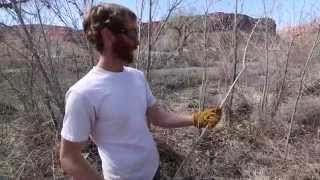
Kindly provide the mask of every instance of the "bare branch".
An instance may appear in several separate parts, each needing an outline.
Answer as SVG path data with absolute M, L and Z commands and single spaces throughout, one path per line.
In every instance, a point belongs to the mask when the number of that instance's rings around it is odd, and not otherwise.
M 142 20 L 144 8 L 145 1 L 143 0 L 141 0 L 140 9 L 139 21 L 138 24 L 139 22 L 138 26 L 139 30 L 138 28 L 138 42 L 141 42 L 142 26 L 143 22 L 142 24 Z M 138 64 L 140 63 L 141 59 L 141 46 L 138 46 L 136 60 L 137 58 L 136 68 L 138 68 Z M 139 9 L 138 7 L 137 9 Z
M 285 148 L 285 160 L 287 159 L 288 151 L 288 146 L 291 135 L 293 125 L 296 111 L 297 111 L 298 104 L 300 99 L 302 95 L 303 85 L 305 77 L 306 74 L 310 63 L 312 59 L 316 48 L 319 42 L 320 34 L 320 25 L 318 25 L 318 29 L 317 34 L 312 47 L 309 53 L 308 57 L 306 61 L 303 69 L 301 73 L 300 81 L 299 86 L 299 91 L 295 102 L 294 109 L 292 113 L 290 121 L 290 125 L 287 136 Z
M 203 43 L 204 52 L 204 56 L 202 64 L 202 66 L 204 69 L 202 76 L 202 82 L 200 90 L 199 99 L 199 110 L 203 110 L 204 108 L 206 97 L 206 91 L 208 82 L 206 81 L 208 80 L 207 75 L 207 68 L 208 50 L 208 42 L 207 44 L 208 38 L 208 14 L 209 8 L 208 3 L 206 0 L 206 4 L 207 6 L 205 11 L 204 20 L 204 26 L 203 37 L 204 45 Z
M 260 106 L 260 110 L 264 115 L 262 121 L 266 120 L 266 114 L 267 110 L 265 109 L 267 105 L 268 101 L 267 97 L 269 86 L 269 40 L 268 23 L 266 23 L 264 24 L 265 28 L 265 58 L 266 66 L 265 79 L 263 89 L 263 93 L 261 102 Z M 264 14 L 264 18 L 268 17 L 267 16 L 267 13 L 266 4 L 265 0 L 263 0 Z
M 63 93 L 62 93 L 60 88 L 55 87 L 54 83 L 51 81 L 45 68 L 42 62 L 38 52 L 36 48 L 36 46 L 33 40 L 32 36 L 29 31 L 28 31 L 25 23 L 20 10 L 15 2 L 17 2 L 15 0 L 11 0 L 12 3 L 13 1 L 14 8 L 13 8 L 22 27 L 25 34 L 26 35 L 29 46 L 30 47 L 27 47 L 30 51 L 35 59 L 35 61 L 37 64 L 37 66 L 42 74 L 45 80 L 48 90 L 49 91 L 53 93 L 52 97 L 55 101 L 57 105 L 59 108 L 61 114 L 65 113 L 64 112 L 64 104 L 62 96 Z
M 152 33 L 151 35 L 152 31 L 152 4 L 153 4 L 152 0 L 149 0 L 149 16 L 148 33 L 148 47 L 147 45 L 148 49 L 147 62 L 147 80 L 150 81 L 151 79 L 150 71 L 151 67 L 151 54 L 152 48 L 151 39 Z
M 149 0 L 149 15 L 148 34 L 148 44 L 147 49 L 148 47 L 147 64 L 147 79 L 149 80 L 151 79 L 150 72 L 152 59 L 151 61 L 151 56 L 152 46 L 156 43 L 160 36 L 171 15 L 177 7 L 181 4 L 183 0 L 175 0 L 173 4 L 169 7 L 168 13 L 163 21 L 162 21 L 160 26 L 155 37 L 152 41 L 152 11 L 153 1 L 151 0 Z
M 225 104 L 225 103 L 229 96 L 231 92 L 234 87 L 245 70 L 246 68 L 246 62 L 247 50 L 250 42 L 252 38 L 253 33 L 254 33 L 257 26 L 260 22 L 260 19 L 255 25 L 252 30 L 250 35 L 247 41 L 245 49 L 243 54 L 242 65 L 242 69 L 231 86 L 230 87 L 225 97 L 221 102 L 219 106 L 221 108 L 223 108 Z M 192 145 L 190 150 L 185 157 L 186 157 L 182 162 L 176 172 L 173 178 L 174 179 L 176 179 L 178 175 L 178 174 L 184 165 L 191 156 L 190 156 L 193 151 L 200 141 L 205 135 L 208 129 L 208 125 L 207 127 L 203 129 L 202 133 L 200 135 Z
M 291 43 L 290 41 L 286 55 L 286 61 L 283 75 L 280 86 L 279 93 L 277 95 L 272 112 L 271 113 L 271 117 L 274 117 L 278 108 L 280 104 L 281 99 L 283 95 L 283 92 L 285 87 L 285 83 L 287 79 L 287 76 L 289 64 L 289 60 L 292 48 L 295 40 L 297 36 L 296 35 L 291 39 Z
M 82 16 L 83 16 L 83 12 L 80 7 L 78 3 L 76 2 L 78 1 L 73 0 L 69 0 L 68 3 L 70 3 L 74 5 L 78 11 L 79 15 Z
M 14 9 L 14 5 L 28 2 L 29 1 L 31 0 L 22 0 L 18 1 L 14 0 L 10 1 L 4 0 L 0 0 L 0 8 L 9 9 Z
M 154 39 L 152 44 L 153 44 L 159 39 L 160 35 L 162 32 L 169 19 L 171 16 L 171 15 L 177 7 L 181 4 L 183 0 L 175 0 L 175 1 L 171 7 L 169 8 L 168 13 L 165 18 L 163 22 L 162 20 L 162 23 Z
M 238 48 L 238 27 L 237 29 L 238 23 L 238 18 L 237 20 L 238 12 L 238 0 L 235 0 L 235 10 L 234 17 L 233 34 L 233 56 L 234 54 L 233 61 L 233 68 L 232 77 L 232 81 L 236 81 L 235 80 L 237 76 L 237 70 Z M 234 88 L 231 92 L 231 95 L 229 100 L 229 104 L 225 110 L 226 114 L 226 118 L 229 122 L 230 118 L 232 109 L 233 100 Z

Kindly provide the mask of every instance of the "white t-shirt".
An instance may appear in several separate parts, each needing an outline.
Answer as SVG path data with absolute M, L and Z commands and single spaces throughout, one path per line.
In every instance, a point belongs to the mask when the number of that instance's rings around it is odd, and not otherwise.
M 151 180 L 155 174 L 159 164 L 159 155 L 155 143 L 147 125 L 146 114 L 147 107 L 152 106 L 156 101 L 150 90 L 142 72 L 133 68 L 125 67 L 123 72 L 111 72 L 95 66 L 93 69 L 74 85 L 70 88 L 66 94 L 66 103 L 65 114 L 61 134 L 64 139 L 74 142 L 81 142 L 88 141 L 89 135 L 97 145 L 102 164 L 104 178 L 107 180 L 119 179 L 124 180 Z

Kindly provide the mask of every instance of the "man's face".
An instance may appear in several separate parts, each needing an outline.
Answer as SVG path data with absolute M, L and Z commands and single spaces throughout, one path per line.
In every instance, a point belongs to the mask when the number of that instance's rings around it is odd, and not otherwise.
M 137 47 L 138 45 L 137 32 L 137 25 L 136 21 L 129 20 L 127 25 L 123 32 L 119 34 L 115 34 L 115 40 L 112 44 L 112 48 L 114 56 L 126 64 L 129 64 L 133 62 L 134 58 L 134 51 Z

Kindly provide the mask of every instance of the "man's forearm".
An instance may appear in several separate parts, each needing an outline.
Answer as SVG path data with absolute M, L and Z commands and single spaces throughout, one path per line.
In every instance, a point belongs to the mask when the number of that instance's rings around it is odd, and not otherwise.
M 165 110 L 158 105 L 156 105 L 150 109 L 148 119 L 149 117 L 154 125 L 166 128 L 173 128 L 184 127 L 192 125 L 192 116 L 190 115 L 183 115 L 177 114 L 173 112 L 169 112 Z
M 61 164 L 64 171 L 74 179 L 72 180 L 89 180 L 87 179 L 94 180 L 103 180 L 103 177 L 99 175 L 97 171 L 92 168 L 84 158 L 80 155 L 80 157 L 65 157 L 61 158 Z
M 169 112 L 162 108 L 161 107 L 158 103 L 147 109 L 147 117 L 150 122 L 155 125 L 158 126 L 166 128 L 176 128 L 189 126 L 193 125 L 192 119 L 192 115 L 183 115 L 177 114 L 173 112 Z
M 159 126 L 167 128 L 176 128 L 189 126 L 193 125 L 192 120 L 192 116 L 190 115 L 181 115 L 171 112 L 166 112 L 165 118 L 159 124 Z

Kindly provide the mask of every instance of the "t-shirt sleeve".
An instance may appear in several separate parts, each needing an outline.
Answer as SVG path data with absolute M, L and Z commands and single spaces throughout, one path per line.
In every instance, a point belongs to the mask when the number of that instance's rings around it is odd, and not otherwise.
M 61 136 L 65 139 L 72 142 L 82 142 L 87 141 L 91 132 L 93 122 L 94 122 L 95 117 L 94 108 L 84 96 L 84 95 L 78 93 L 74 91 L 69 90 L 66 95 L 65 115 L 63 121 L 63 125 L 61 133 Z
M 151 107 L 152 106 L 156 103 L 156 99 L 153 95 L 149 85 L 146 79 L 145 78 L 146 89 L 147 103 L 147 107 Z

